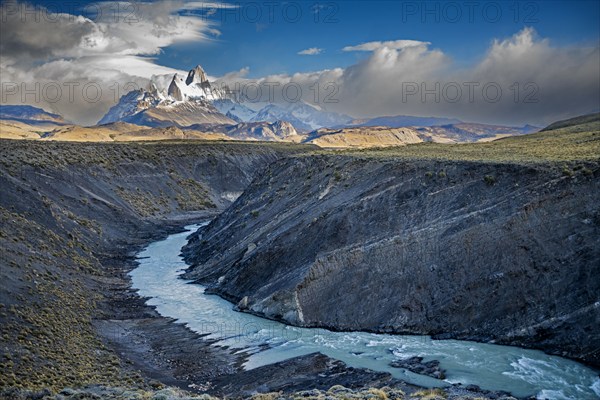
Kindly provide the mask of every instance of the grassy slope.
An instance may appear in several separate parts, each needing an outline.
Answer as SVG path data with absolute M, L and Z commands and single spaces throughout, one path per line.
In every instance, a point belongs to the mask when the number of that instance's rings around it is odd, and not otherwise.
M 559 121 L 553 123 L 541 130 L 542 131 L 548 131 L 562 128 L 566 128 L 578 125 L 585 124 L 592 122 L 596 122 L 600 121 L 600 113 L 594 113 L 596 114 L 591 114 L 580 116 Z
M 400 147 L 366 150 L 352 150 L 341 152 L 345 154 L 369 157 L 398 157 L 406 159 L 434 159 L 454 161 L 494 162 L 511 163 L 525 163 L 589 161 L 596 162 L 600 160 L 600 121 L 596 121 L 579 124 L 517 137 L 506 138 L 487 143 L 475 143 L 448 145 L 444 144 L 428 143 L 417 144 Z

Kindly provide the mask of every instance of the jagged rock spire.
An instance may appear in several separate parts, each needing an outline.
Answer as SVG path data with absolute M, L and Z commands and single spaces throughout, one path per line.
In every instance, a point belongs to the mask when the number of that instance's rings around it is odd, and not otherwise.
M 178 78 L 177 74 L 175 74 L 169 86 L 168 91 L 168 95 L 172 97 L 174 99 L 178 101 L 182 101 L 184 100 L 184 96 L 178 84 L 181 80 L 181 78 Z
M 185 80 L 186 85 L 190 85 L 192 83 L 199 83 L 201 84 L 208 83 L 208 80 L 205 72 L 201 66 L 197 65 L 195 68 L 189 71 L 186 81 Z

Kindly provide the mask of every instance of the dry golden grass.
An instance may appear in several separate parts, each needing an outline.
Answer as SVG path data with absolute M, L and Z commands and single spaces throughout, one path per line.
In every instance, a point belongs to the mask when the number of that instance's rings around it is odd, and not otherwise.
M 313 138 L 309 138 L 308 142 L 325 148 L 370 148 L 392 146 L 402 146 L 408 144 L 422 142 L 415 130 L 410 128 L 367 127 L 353 127 L 335 130 L 336 129 L 323 129 L 319 130 L 320 135 Z
M 518 163 L 530 163 L 554 161 L 600 161 L 600 121 L 594 121 L 578 125 L 516 137 L 505 138 L 485 143 L 453 144 L 424 143 L 405 146 L 380 149 L 352 150 L 342 151 L 337 153 L 364 157 L 387 158 L 422 159 L 461 161 L 495 162 Z M 320 153 L 332 153 L 324 151 Z
M 108 142 L 113 141 L 111 136 L 115 132 L 109 129 L 98 127 L 90 128 L 78 126 L 69 126 L 60 128 L 49 133 L 47 137 L 43 138 L 44 141 L 63 141 L 86 142 Z
M 416 392 L 410 396 L 411 398 L 417 400 L 442 400 L 446 399 L 448 395 L 444 390 L 440 389 L 426 389 Z
M 53 128 L 49 125 L 44 125 L 36 126 L 17 121 L 7 120 L 0 120 L 0 138 L 5 139 L 24 139 L 33 140 L 40 139 L 41 134 Z

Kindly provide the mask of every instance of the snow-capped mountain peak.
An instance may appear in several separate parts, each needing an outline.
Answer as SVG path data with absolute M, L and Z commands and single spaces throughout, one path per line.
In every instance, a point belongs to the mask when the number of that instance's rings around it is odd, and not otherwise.
M 161 94 L 155 86 L 151 84 L 148 90 L 140 89 L 132 91 L 122 96 L 118 103 L 110 109 L 98 123 L 100 125 L 124 120 L 128 117 L 155 106 L 161 103 L 165 98 L 165 96 Z
M 302 101 L 296 103 L 268 104 L 258 111 L 259 104 L 253 106 L 236 100 L 227 87 L 213 86 L 209 81 L 207 75 L 201 66 L 198 65 L 187 73 L 187 78 L 180 74 L 175 74 L 170 79 L 166 75 L 154 77 L 148 88 L 128 93 L 121 98 L 118 104 L 112 107 L 99 123 L 104 124 L 118 121 L 141 122 L 148 124 L 155 124 L 156 115 L 161 115 L 160 125 L 171 121 L 176 125 L 185 126 L 184 124 L 193 121 L 200 123 L 209 121 L 223 123 L 246 122 L 269 122 L 286 121 L 292 124 L 295 129 L 301 132 L 307 132 L 323 127 L 342 125 L 351 121 L 350 117 L 327 111 L 318 106 Z
M 190 123 L 208 122 L 231 123 L 236 122 L 227 117 L 212 106 L 211 102 L 226 98 L 227 93 L 223 90 L 212 87 L 203 69 L 199 65 L 188 73 L 187 80 L 178 74 L 174 74 L 166 90 L 160 90 L 153 80 L 147 89 L 142 89 L 130 92 L 121 97 L 118 104 L 112 107 L 98 123 L 103 124 L 119 121 L 126 121 L 146 124 L 152 126 L 158 124 L 162 126 L 170 121 L 172 124 L 184 126 Z M 155 79 L 164 79 L 164 77 L 158 77 Z
M 205 72 L 201 66 L 197 65 L 195 68 L 189 71 L 186 81 L 185 80 L 186 85 L 189 85 L 193 83 L 202 84 L 200 85 L 204 84 L 209 83 Z
M 185 81 L 177 74 L 174 75 L 168 88 L 167 95 L 174 101 L 184 101 L 196 99 L 201 99 L 213 101 L 224 98 L 227 94 L 218 88 L 213 88 L 207 79 L 206 75 L 200 66 L 198 66 L 190 71 Z
M 233 119 L 238 122 L 248 122 L 256 115 L 256 111 L 248 107 L 241 103 L 236 102 L 228 98 L 224 98 L 213 101 L 213 105 L 222 113 Z
M 184 92 L 183 87 L 183 80 L 176 74 L 175 74 L 168 88 L 168 90 L 167 94 L 175 100 L 178 101 L 184 101 L 185 99 L 183 93 Z
M 351 117 L 331 112 L 324 111 L 321 107 L 302 101 L 294 103 L 270 104 L 262 108 L 251 120 L 254 121 L 265 121 L 274 122 L 278 120 L 289 121 L 297 130 L 306 132 L 323 127 L 331 127 L 345 124 L 351 121 Z

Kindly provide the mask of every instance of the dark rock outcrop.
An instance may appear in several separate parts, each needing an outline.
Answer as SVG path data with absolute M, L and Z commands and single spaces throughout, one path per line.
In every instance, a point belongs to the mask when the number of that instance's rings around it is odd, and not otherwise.
M 237 304 L 243 298 L 249 312 L 301 326 L 432 335 L 439 338 L 459 338 L 532 347 L 600 365 L 600 220 L 598 164 L 590 163 L 573 174 L 562 174 L 558 165 L 428 161 L 325 155 L 292 158 L 273 163 L 230 208 L 203 229 L 184 251 L 192 266 L 186 276 L 209 286 L 210 290 Z
M 400 381 L 394 378 L 388 373 L 353 368 L 347 366 L 341 361 L 332 359 L 320 353 L 315 353 L 293 358 L 274 364 L 268 365 L 233 375 L 224 376 L 215 382 L 215 386 L 219 388 L 216 393 L 224 397 L 239 396 L 248 397 L 253 394 L 258 393 L 278 392 L 282 391 L 286 393 L 301 391 L 309 388 L 315 390 L 326 390 L 336 385 L 341 385 L 351 389 L 356 388 L 391 386 L 409 393 L 416 391 L 418 387 Z
M 432 377 L 436 379 L 445 379 L 445 371 L 440 368 L 440 364 L 438 360 L 423 362 L 423 357 L 415 356 L 404 359 L 400 359 L 392 361 L 389 365 L 395 368 L 401 368 L 405 369 L 414 373 L 428 376 Z

